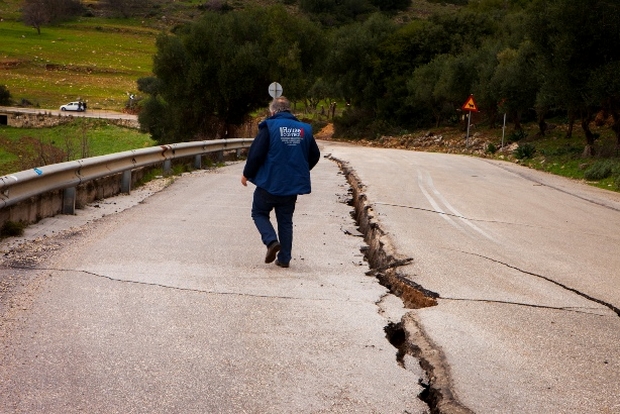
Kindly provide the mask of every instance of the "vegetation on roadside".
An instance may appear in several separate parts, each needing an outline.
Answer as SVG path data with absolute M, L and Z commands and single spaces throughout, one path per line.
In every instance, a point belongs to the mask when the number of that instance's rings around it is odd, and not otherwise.
M 93 120 L 86 118 L 78 118 L 71 123 L 49 128 L 24 128 L 0 127 L 0 175 L 50 164 L 94 156 L 104 155 L 112 153 L 152 146 L 156 144 L 149 136 L 134 129 L 121 127 L 109 123 L 103 120 Z
M 24 231 L 27 226 L 27 224 L 23 222 L 6 221 L 0 228 L 0 239 L 11 237 L 18 237 L 23 235 Z

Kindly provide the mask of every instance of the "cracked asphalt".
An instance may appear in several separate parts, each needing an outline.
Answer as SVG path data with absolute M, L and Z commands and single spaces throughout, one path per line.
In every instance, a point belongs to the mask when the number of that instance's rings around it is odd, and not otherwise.
M 2 242 L 0 344 L 0 413 L 136 412 L 199 413 L 426 413 L 620 413 L 620 219 L 620 195 L 505 163 L 462 156 L 360 147 L 321 141 L 322 153 L 347 163 L 362 184 L 364 200 L 383 236 L 372 243 L 398 256 L 388 267 L 437 305 L 409 311 L 376 280 L 385 269 L 369 270 L 359 249 L 368 251 L 351 217 L 350 189 L 335 163 L 323 158 L 313 172 L 313 194 L 300 197 L 295 218 L 294 256 L 290 270 L 263 264 L 264 249 L 248 214 L 252 191 L 239 185 L 242 164 L 184 175 L 169 187 L 107 200 L 72 217 L 60 216 L 30 227 L 25 238 Z M 386 325 L 403 329 L 407 343 L 398 354 L 382 332 Z M 417 398 L 423 388 L 428 382 L 447 398 L 428 407 Z M 401 351 L 415 351 L 428 371 L 422 373 L 419 360 Z
M 396 360 L 396 350 L 385 337 L 384 326 L 401 318 L 403 305 L 373 278 L 365 275 L 368 268 L 360 251 L 364 244 L 351 215 L 346 181 L 335 163 L 323 158 L 313 172 L 313 194 L 300 197 L 296 211 L 293 259 L 288 270 L 264 262 L 265 249 L 249 215 L 253 189 L 240 186 L 243 163 L 183 175 L 171 185 L 132 191 L 132 195 L 100 201 L 73 216 L 58 216 L 29 227 L 23 238 L 2 241 L 0 330 L 0 413 L 354 413 L 427 413 L 428 407 L 416 397 L 423 389 L 417 382 L 424 376 L 420 368 L 403 369 Z
M 464 156 L 383 149 L 370 149 L 330 143 L 325 150 L 334 158 L 348 163 L 364 186 L 363 191 L 367 204 L 392 247 L 398 254 L 413 260 L 398 269 L 400 275 L 437 296 L 437 305 L 410 311 L 403 326 L 421 330 L 432 349 L 427 353 L 431 364 L 445 368 L 450 381 L 447 388 L 461 405 L 477 413 L 620 413 L 620 202 L 620 195 L 511 164 Z

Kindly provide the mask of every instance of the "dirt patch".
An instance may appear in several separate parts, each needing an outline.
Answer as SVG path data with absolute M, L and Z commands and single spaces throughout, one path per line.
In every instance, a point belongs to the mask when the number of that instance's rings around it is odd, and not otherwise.
M 487 155 L 490 144 L 494 142 L 494 137 L 488 136 L 481 132 L 471 132 L 468 140 L 467 133 L 461 131 L 457 128 L 446 128 L 437 132 L 426 131 L 422 132 L 407 134 L 400 136 L 382 136 L 375 140 L 362 139 L 353 141 L 357 144 L 369 147 L 403 149 L 419 151 L 464 154 L 471 154 L 483 157 Z M 334 126 L 330 123 L 315 135 L 315 139 L 326 140 L 339 140 L 333 138 L 334 132 Z
M 314 135 L 315 139 L 324 140 L 331 140 L 334 132 L 334 128 L 332 123 L 330 123 L 322 129 L 317 133 Z
M 18 59 L 0 59 L 0 69 L 13 69 L 19 67 L 22 63 L 22 61 Z

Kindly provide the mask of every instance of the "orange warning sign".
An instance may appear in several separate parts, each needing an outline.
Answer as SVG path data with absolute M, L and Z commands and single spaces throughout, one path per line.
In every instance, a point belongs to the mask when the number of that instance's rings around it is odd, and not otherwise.
M 462 107 L 463 110 L 478 112 L 478 109 L 473 98 L 473 95 L 470 95 L 470 97 L 468 99 Z

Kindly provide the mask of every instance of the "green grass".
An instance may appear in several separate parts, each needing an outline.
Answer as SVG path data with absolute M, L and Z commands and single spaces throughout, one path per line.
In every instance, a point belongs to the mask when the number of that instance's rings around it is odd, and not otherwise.
M 620 160 L 615 135 L 608 126 L 601 126 L 591 125 L 592 132 L 601 136 L 595 141 L 595 157 L 582 157 L 586 142 L 583 130 L 576 124 L 571 138 L 566 137 L 567 125 L 562 124 L 563 120 L 558 120 L 556 128 L 550 131 L 543 137 L 537 137 L 538 127 L 535 123 L 523 125 L 528 137 L 522 141 L 532 145 L 536 148 L 536 152 L 532 158 L 519 161 L 521 164 L 531 168 L 547 172 L 552 174 L 585 181 L 592 185 L 609 190 L 619 191 L 620 176 L 616 172 L 610 177 L 598 180 L 586 180 L 586 172 L 589 168 L 602 161 L 607 160 L 620 166 Z M 500 139 L 496 142 L 501 142 L 501 134 Z
M 119 127 L 101 120 L 90 120 L 80 118 L 71 123 L 51 128 L 24 128 L 0 127 L 0 144 L 3 149 L 0 153 L 0 175 L 27 169 L 46 164 L 108 154 L 134 149 L 149 147 L 156 144 L 148 134 L 141 133 L 135 129 Z
M 36 31 L 18 22 L 0 21 L 0 67 L 2 71 L 1 82 L 7 86 L 15 101 L 20 102 L 25 98 L 36 106 L 46 109 L 55 109 L 66 102 L 79 99 L 86 100 L 92 109 L 122 110 L 126 101 L 128 92 L 136 93 L 136 82 L 139 77 L 151 76 L 152 58 L 155 52 L 155 38 L 158 30 L 142 26 L 140 22 L 129 20 L 118 21 L 103 19 L 87 18 L 61 26 L 43 27 L 41 35 L 37 35 Z

